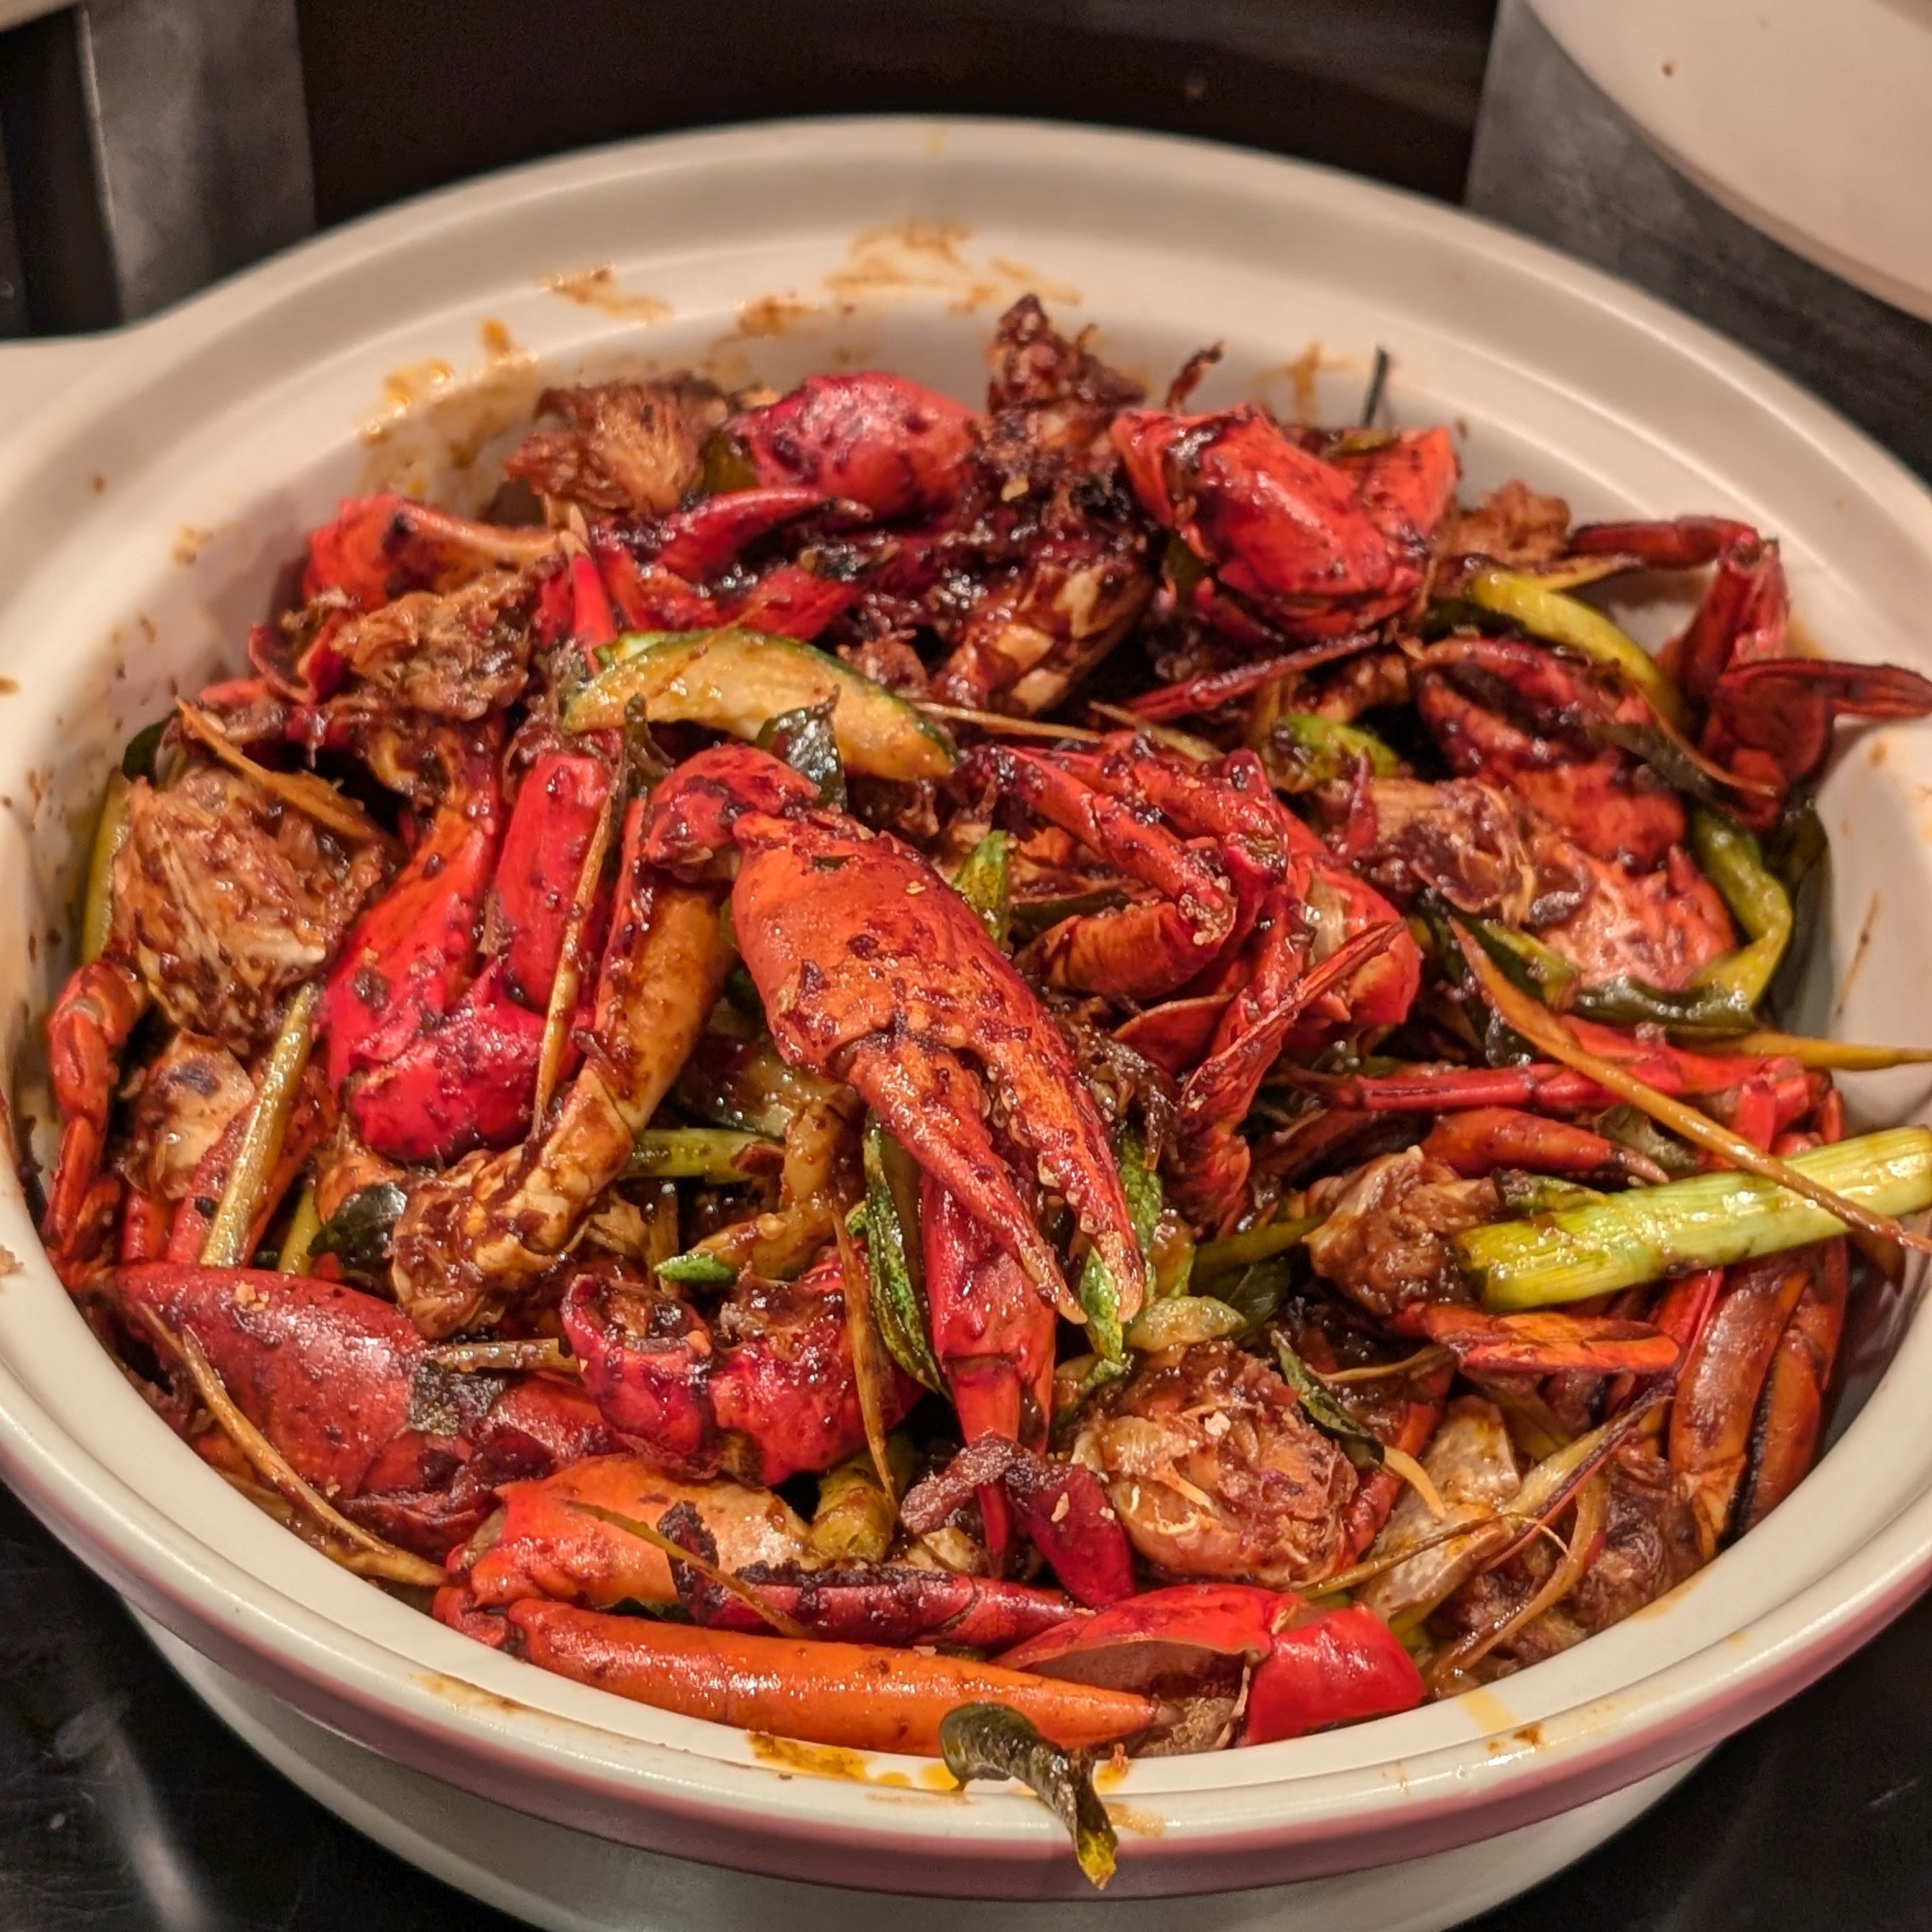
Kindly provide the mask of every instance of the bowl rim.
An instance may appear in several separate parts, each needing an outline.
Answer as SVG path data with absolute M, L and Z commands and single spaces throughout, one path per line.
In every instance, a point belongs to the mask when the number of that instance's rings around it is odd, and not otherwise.
M 1384 227 L 1448 231 L 1473 258 L 1543 282 L 1670 349 L 1778 416 L 1828 457 L 1848 464 L 1932 552 L 1932 498 L 1905 467 L 1774 370 L 1640 291 L 1449 207 L 1309 164 L 1191 140 L 1025 121 L 853 117 L 760 124 L 625 142 L 525 166 L 421 197 L 319 237 L 146 323 L 59 351 L 91 379 L 55 387 L 0 446 L 0 486 L 30 474 L 72 434 L 158 379 L 195 342 L 272 309 L 428 230 L 446 231 L 521 204 L 720 164 L 785 161 L 808 141 L 819 152 L 892 160 L 940 135 L 952 151 L 992 155 L 1018 137 L 1040 158 L 1162 170 L 1288 201 L 1309 194 Z M 398 1653 L 296 1600 L 165 1517 L 66 1432 L 0 1361 L 0 1470 L 86 1561 L 164 1616 L 227 1627 L 238 1645 L 367 1712 L 496 1760 L 601 1790 L 621 1801 L 704 1813 L 800 1836 L 831 1826 L 898 1843 L 935 1829 L 929 1806 L 856 1812 L 834 1781 L 772 1774 L 524 1706 L 485 1712 L 428 1691 Z M 1752 1624 L 1627 1684 L 1596 1729 L 1555 1756 L 1501 1723 L 1491 1733 L 1389 1764 L 1300 1774 L 1257 1763 L 1252 1776 L 1182 1798 L 1210 1800 L 1217 1815 L 1170 1828 L 1190 1849 L 1274 1827 L 1291 1807 L 1298 1833 L 1340 1845 L 1381 1830 L 1395 1813 L 1442 1820 L 1513 1803 L 1492 1829 L 1550 1812 L 1698 1751 L 1828 1668 L 1932 1582 L 1932 1489 L 1912 1498 L 1843 1562 Z M 974 1793 L 975 1829 L 1037 1847 L 1057 1831 L 1021 1800 Z M 0 1183 L 8 1226 L 25 1226 L 17 1189 Z M 37 348 L 0 353 L 37 367 Z M 45 1268 L 36 1242 L 23 1265 Z

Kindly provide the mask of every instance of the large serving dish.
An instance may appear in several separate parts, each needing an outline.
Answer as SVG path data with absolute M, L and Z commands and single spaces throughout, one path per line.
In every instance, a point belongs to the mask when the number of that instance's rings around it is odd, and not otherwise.
M 970 395 L 992 313 L 1030 287 L 1064 317 L 1096 321 L 1111 359 L 1157 375 L 1206 339 L 1228 343 L 1206 398 L 1253 394 L 1347 419 L 1377 343 L 1393 351 L 1397 417 L 1458 423 L 1472 489 L 1516 474 L 1569 495 L 1580 516 L 1716 509 L 1780 532 L 1804 623 L 1831 655 L 1932 665 L 1932 500 L 1858 434 L 1748 358 L 1625 289 L 1448 211 L 1318 171 L 1188 143 L 1019 124 L 849 121 L 733 130 L 610 150 L 486 181 L 340 232 L 136 330 L 93 344 L 0 352 L 17 422 L 0 459 L 0 1022 L 20 1136 L 41 1112 L 33 1038 L 68 944 L 68 905 L 93 798 L 125 737 L 232 655 L 310 526 L 345 492 L 391 480 L 470 509 L 490 489 L 490 459 L 549 377 L 695 363 L 736 382 L 867 361 Z M 485 1650 L 350 1577 L 256 1513 L 171 1436 L 95 1344 L 42 1259 L 12 1176 L 0 1180 L 0 1242 L 20 1267 L 0 1286 L 0 1469 L 66 1541 L 145 1612 L 224 1668 L 348 1739 L 492 1801 L 631 1844 L 769 1873 L 885 1889 L 1010 1898 L 1078 1889 L 1058 1826 L 1016 1791 L 941 1793 L 919 1761 L 874 1758 L 862 1777 L 826 1775 L 824 1757 L 627 1704 Z M 1492 1689 L 1296 1744 L 1135 1765 L 1120 1785 L 1123 1893 L 1227 1889 L 1406 1860 L 1544 1819 L 1680 1762 L 1810 1681 L 1896 1613 L 1932 1576 L 1932 1423 L 1916 1392 L 1932 1367 L 1932 1328 L 1901 1325 L 1900 1296 L 1869 1326 L 1853 1392 L 1841 1438 L 1791 1500 L 1688 1585 L 1624 1624 Z M 1920 963 L 1932 946 L 1932 731 L 1900 727 L 1863 738 L 1824 790 L 1835 865 L 1805 1021 L 1851 1038 L 1921 1039 Z M 1928 1084 L 1898 1074 L 1850 1090 L 1873 1119 L 1923 1113 Z

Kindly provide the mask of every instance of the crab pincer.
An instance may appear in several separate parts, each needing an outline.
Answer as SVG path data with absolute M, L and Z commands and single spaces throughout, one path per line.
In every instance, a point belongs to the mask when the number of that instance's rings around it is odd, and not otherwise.
M 278 1273 L 163 1262 L 118 1268 L 114 1285 L 121 1309 L 175 1347 L 192 1337 L 235 1405 L 302 1480 L 331 1499 L 349 1516 L 406 1547 L 437 1559 L 474 1531 L 493 1506 L 496 1483 L 534 1476 L 615 1447 L 615 1440 L 579 1389 L 542 1376 L 510 1382 L 439 1375 L 411 1321 L 389 1302 L 340 1283 Z
M 828 814 L 787 819 L 748 812 L 732 826 L 742 858 L 731 904 L 745 964 L 759 990 L 780 1055 L 854 1086 L 919 1164 L 940 1179 L 1072 1321 L 1085 1318 L 992 1140 L 985 1115 L 989 1084 L 1011 1137 L 1038 1163 L 1043 1179 L 1067 1199 L 1118 1287 L 1121 1315 L 1130 1320 L 1145 1298 L 1145 1268 L 1101 1115 L 1052 1017 L 988 935 L 978 916 L 913 848 Z

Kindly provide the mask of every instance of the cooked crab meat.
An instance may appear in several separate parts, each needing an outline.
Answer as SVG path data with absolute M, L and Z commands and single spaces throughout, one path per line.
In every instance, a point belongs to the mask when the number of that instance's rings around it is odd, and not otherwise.
M 1492 1180 L 1464 1181 L 1451 1168 L 1413 1147 L 1377 1158 L 1351 1175 L 1331 1177 L 1309 1190 L 1309 1210 L 1328 1216 L 1308 1238 L 1306 1249 L 1314 1268 L 1371 1313 L 1385 1320 L 1412 1303 L 1467 1298 L 1448 1237 L 1498 1217 L 1502 1207 Z
M 232 1053 L 212 1039 L 184 1030 L 173 1034 L 155 1060 L 139 1074 L 130 1108 L 124 1172 L 142 1193 L 171 1205 L 184 1199 L 198 1164 L 252 1097 L 253 1085 L 245 1069 Z
M 1282 1589 L 1302 1586 L 1333 1569 L 1344 1544 L 1343 1512 L 1356 1487 L 1355 1472 L 1341 1449 L 1306 1420 L 1293 1391 L 1274 1368 L 1222 1341 L 1151 1354 L 1131 1379 L 1112 1386 L 1095 1400 L 1074 1447 L 1073 1456 L 1101 1473 L 1116 1512 L 1140 1556 L 1164 1574 L 1178 1578 L 1248 1580 Z
M 134 964 L 168 1020 L 246 1055 L 273 1031 L 284 997 L 317 972 L 336 946 L 364 900 L 382 881 L 384 860 L 372 844 L 348 851 L 302 814 L 268 799 L 248 779 L 215 767 L 195 766 L 164 791 L 142 780 L 129 793 L 126 841 L 114 860 L 109 952 Z
M 689 376 L 655 383 L 624 382 L 546 390 L 538 400 L 539 414 L 564 418 L 566 427 L 537 430 L 527 437 L 504 464 L 505 470 L 539 494 L 597 511 L 660 515 L 673 510 L 697 481 L 702 442 L 727 416 L 726 400 L 712 384 Z
M 515 701 L 526 684 L 537 590 L 532 579 L 514 572 L 492 571 L 446 595 L 414 591 L 346 623 L 333 641 L 352 670 L 370 689 L 358 697 L 380 696 L 415 711 L 472 722 Z

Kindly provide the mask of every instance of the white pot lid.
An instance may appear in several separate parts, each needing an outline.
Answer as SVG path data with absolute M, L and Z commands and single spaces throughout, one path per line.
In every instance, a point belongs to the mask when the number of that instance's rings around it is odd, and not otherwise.
M 1673 163 L 1727 208 L 1798 254 L 1892 304 L 1930 320 L 1932 316 L 1932 0 L 1529 0 L 1529 4 L 1565 51 Z

